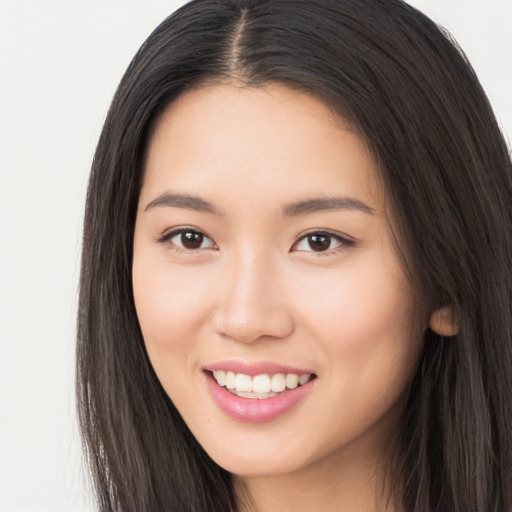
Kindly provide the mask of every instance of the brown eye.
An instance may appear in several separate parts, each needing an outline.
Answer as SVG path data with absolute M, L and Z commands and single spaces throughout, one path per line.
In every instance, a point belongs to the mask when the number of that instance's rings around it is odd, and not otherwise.
M 201 233 L 190 231 L 186 231 L 181 233 L 180 238 L 181 246 L 187 249 L 198 249 L 202 246 L 205 236 Z
M 354 242 L 339 235 L 327 232 L 319 231 L 315 232 L 311 232 L 301 237 L 295 244 L 292 249 L 292 251 L 297 252 L 322 253 L 327 253 L 334 252 L 339 249 L 347 248 L 355 244 Z
M 311 250 L 318 252 L 325 251 L 329 249 L 331 245 L 331 236 L 324 234 L 314 234 L 307 236 L 307 242 Z
M 202 232 L 194 229 L 186 228 L 182 228 L 173 231 L 165 235 L 157 241 L 165 244 L 169 244 L 175 248 L 188 251 L 196 251 L 206 249 L 218 249 L 214 241 Z

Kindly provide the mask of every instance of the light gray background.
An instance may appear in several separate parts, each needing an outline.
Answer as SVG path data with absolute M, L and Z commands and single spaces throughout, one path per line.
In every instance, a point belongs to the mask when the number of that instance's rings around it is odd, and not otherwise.
M 46 1 L 0 0 L 0 512 L 86 512 L 93 510 L 80 460 L 80 452 L 74 416 L 73 379 L 73 361 L 81 228 L 87 177 L 94 149 L 109 103 L 121 76 L 134 53 L 150 32 L 164 18 L 184 1 Z M 505 132 L 512 136 L 512 0 L 415 0 L 410 2 L 450 30 L 465 50 L 477 71 Z

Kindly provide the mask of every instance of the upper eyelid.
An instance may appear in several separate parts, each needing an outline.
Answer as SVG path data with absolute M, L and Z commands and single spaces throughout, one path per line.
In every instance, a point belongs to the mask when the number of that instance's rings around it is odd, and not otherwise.
M 210 250 L 218 250 L 218 246 L 214 239 L 202 230 L 198 228 L 190 226 L 181 226 L 167 229 L 159 236 L 155 237 L 155 241 L 160 244 L 172 246 L 172 249 L 181 253 L 187 253 L 192 254 L 201 252 L 207 249 Z M 212 247 L 191 249 L 183 247 L 175 243 L 171 243 L 171 240 L 175 237 L 185 232 L 192 232 L 200 234 L 211 241 Z
M 348 235 L 335 231 L 323 228 L 313 228 L 302 232 L 295 238 L 290 249 L 290 252 L 297 243 L 308 236 L 316 234 L 322 234 L 330 236 L 350 245 L 355 245 L 356 241 Z M 166 242 L 175 236 L 187 231 L 197 232 L 211 240 L 216 247 L 217 245 L 214 239 L 203 230 L 193 226 L 177 226 L 166 230 L 160 235 L 156 237 L 156 241 L 161 242 Z
M 304 232 L 296 238 L 289 251 L 291 253 L 303 253 L 317 257 L 324 256 L 329 256 L 356 246 L 357 245 L 356 240 L 349 236 L 338 232 L 334 232 L 330 230 L 322 229 L 317 228 Z M 307 237 L 315 234 L 326 235 L 336 239 L 340 242 L 340 246 L 325 250 L 326 251 L 302 250 L 295 250 L 296 247 Z
M 322 234 L 331 236 L 339 239 L 349 243 L 356 243 L 355 239 L 346 234 L 342 233 L 332 230 L 320 228 L 314 228 L 309 230 L 302 232 L 295 238 L 294 244 L 306 237 L 311 235 L 318 234 Z
M 213 242 L 213 238 L 211 237 L 203 230 L 193 226 L 179 226 L 177 227 L 169 228 L 165 230 L 159 235 L 155 238 L 158 240 L 162 240 L 171 238 L 174 236 L 187 231 L 194 232 L 198 233 L 212 240 Z

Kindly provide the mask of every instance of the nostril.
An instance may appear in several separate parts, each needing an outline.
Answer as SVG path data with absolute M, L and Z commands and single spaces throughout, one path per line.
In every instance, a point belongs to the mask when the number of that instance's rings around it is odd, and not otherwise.
M 241 311 L 231 311 L 223 312 L 214 324 L 214 327 L 219 335 L 226 339 L 234 340 L 246 344 L 260 341 L 286 338 L 292 334 L 294 330 L 294 322 L 291 316 L 284 310 L 280 310 L 276 307 L 271 311 L 254 312 L 250 315 L 245 314 Z

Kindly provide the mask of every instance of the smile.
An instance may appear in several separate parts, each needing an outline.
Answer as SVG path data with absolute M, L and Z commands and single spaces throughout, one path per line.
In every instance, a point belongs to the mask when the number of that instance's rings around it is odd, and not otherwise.
M 256 375 L 252 377 L 242 373 L 236 373 L 232 371 L 216 370 L 213 373 L 213 377 L 219 386 L 224 387 L 231 393 L 239 397 L 255 399 L 266 399 L 274 397 L 286 390 L 292 390 L 307 383 L 311 379 L 312 374 L 277 373 L 272 375 L 266 374 Z
M 232 364 L 227 365 L 219 364 L 204 370 L 205 380 L 209 394 L 220 410 L 235 420 L 253 423 L 275 420 L 297 406 L 309 396 L 315 386 L 317 379 L 316 374 L 299 372 L 293 373 L 292 368 L 286 369 L 280 365 L 259 365 L 248 367 L 242 364 Z M 231 366 L 231 370 L 223 369 L 227 367 Z

